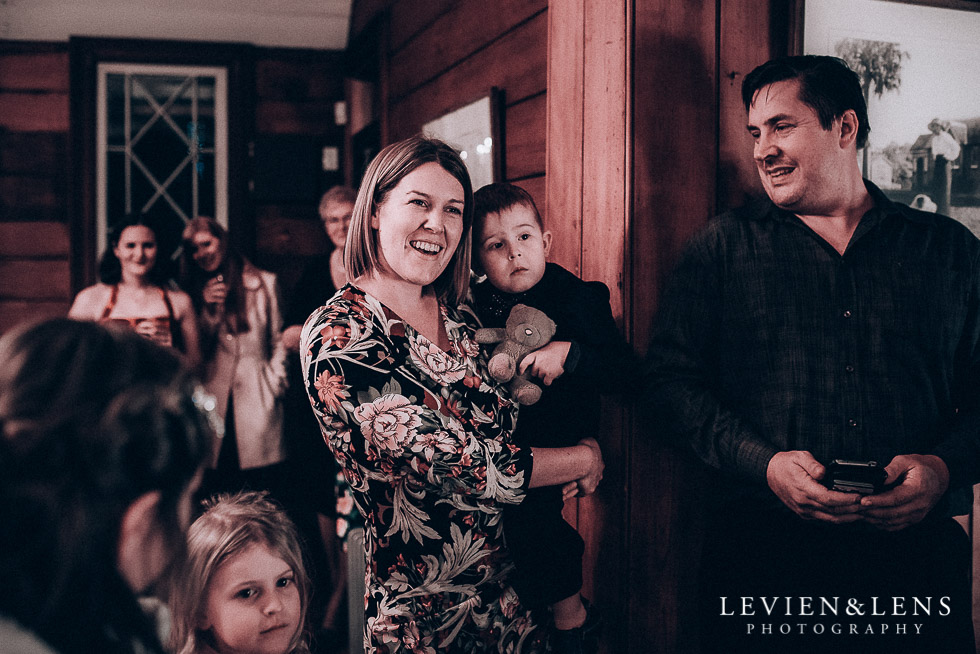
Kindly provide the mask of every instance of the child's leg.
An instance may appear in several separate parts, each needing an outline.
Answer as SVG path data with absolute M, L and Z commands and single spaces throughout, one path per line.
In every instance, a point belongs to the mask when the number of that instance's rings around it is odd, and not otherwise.
M 575 594 L 557 602 L 551 606 L 555 628 L 558 630 L 568 630 L 580 627 L 584 624 L 587 614 L 586 610 L 579 593 Z
M 551 651 L 557 654 L 598 654 L 601 619 L 595 607 L 590 605 L 577 593 L 552 605 L 554 628 L 550 636 Z

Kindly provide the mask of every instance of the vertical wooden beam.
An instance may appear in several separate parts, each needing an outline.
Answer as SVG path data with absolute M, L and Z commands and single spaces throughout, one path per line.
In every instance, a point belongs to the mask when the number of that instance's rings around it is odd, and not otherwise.
M 625 301 L 629 190 L 628 112 L 630 87 L 629 28 L 632 0 L 559 0 L 549 3 L 549 34 L 547 116 L 547 186 L 548 222 L 554 238 L 550 259 L 588 280 L 602 281 L 610 288 L 612 310 L 620 324 L 628 308 Z M 621 405 L 604 402 L 601 441 L 607 465 L 605 479 L 596 495 L 566 505 L 565 518 L 576 525 L 586 542 L 583 593 L 598 602 L 607 618 L 602 651 L 617 652 L 627 649 L 628 562 L 626 554 L 628 455 L 626 417 Z
M 770 43 L 758 36 L 769 32 L 769 14 L 747 4 L 730 2 L 721 4 L 719 43 L 719 100 L 718 197 L 716 210 L 720 212 L 745 204 L 748 195 L 758 195 L 763 192 L 751 153 L 752 141 L 746 129 L 746 115 L 741 98 L 741 85 L 747 73 L 770 58 Z
M 629 307 L 626 302 L 628 259 L 627 238 L 630 220 L 630 121 L 630 21 L 633 0 L 589 0 L 585 3 L 584 84 L 583 110 L 582 279 L 602 281 L 609 287 L 612 312 L 621 327 L 629 324 Z M 627 546 L 629 494 L 629 418 L 620 401 L 604 398 L 600 441 L 607 467 L 603 482 L 596 494 L 578 501 L 578 528 L 586 543 L 584 567 L 588 571 L 583 592 L 605 609 L 607 626 L 603 646 L 605 652 L 628 652 L 631 589 Z
M 550 259 L 577 274 L 581 273 L 583 159 L 583 149 L 585 0 L 555 0 L 549 4 L 548 16 L 547 151 L 546 160 L 548 223 L 552 229 L 553 241 Z
M 634 0 L 633 59 L 632 217 L 629 235 L 633 273 L 630 286 L 631 328 L 637 350 L 642 351 L 647 344 L 659 291 L 689 236 L 703 225 L 715 211 L 718 125 L 717 90 L 718 5 L 717 0 Z M 668 443 L 655 426 L 638 422 L 630 445 L 629 482 L 629 640 L 624 651 L 667 653 L 697 652 L 698 637 L 696 619 L 696 583 L 702 530 L 699 467 Z
M 980 518 L 980 484 L 974 486 L 974 498 L 973 511 L 968 520 L 968 529 L 973 545 L 972 577 L 973 589 L 973 619 L 975 631 L 976 645 L 980 652 L 980 533 L 978 533 L 978 518 Z

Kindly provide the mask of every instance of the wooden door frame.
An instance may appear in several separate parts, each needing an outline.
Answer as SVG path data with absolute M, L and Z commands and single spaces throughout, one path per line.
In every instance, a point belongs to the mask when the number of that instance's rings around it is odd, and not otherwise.
M 611 291 L 610 308 L 628 339 L 631 335 L 631 250 L 628 243 L 631 217 L 632 98 L 631 67 L 633 0 L 559 0 L 548 4 L 546 167 L 546 203 L 549 222 L 562 228 L 553 232 L 551 259 L 587 280 L 603 281 Z M 577 528 L 586 542 L 583 563 L 583 593 L 601 605 L 607 617 L 603 651 L 627 651 L 633 639 L 634 611 L 647 608 L 634 605 L 636 590 L 630 580 L 634 561 L 629 549 L 630 416 L 619 402 L 603 402 L 603 452 L 607 465 L 603 484 L 595 495 L 566 503 L 565 518 Z
M 72 37 L 69 41 L 70 86 L 68 208 L 71 239 L 70 264 L 72 294 L 95 282 L 96 258 L 96 124 L 97 65 L 103 62 L 212 66 L 219 66 L 228 69 L 228 202 L 229 230 L 232 241 L 243 253 L 251 254 L 255 241 L 255 227 L 249 196 L 250 165 L 249 148 L 254 132 L 254 48 L 247 44 L 225 44 L 155 40 Z

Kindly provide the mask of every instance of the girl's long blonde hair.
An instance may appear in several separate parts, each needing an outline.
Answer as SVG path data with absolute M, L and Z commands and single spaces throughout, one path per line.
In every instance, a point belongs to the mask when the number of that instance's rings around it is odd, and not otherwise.
M 303 561 L 302 550 L 295 528 L 282 509 L 269 499 L 265 492 L 242 492 L 232 495 L 220 495 L 206 503 L 206 510 L 189 528 L 186 561 L 173 576 L 170 592 L 171 628 L 170 649 L 177 654 L 199 654 L 205 651 L 208 645 L 205 635 L 197 626 L 206 605 L 208 587 L 216 572 L 225 561 L 256 544 L 265 545 L 291 567 L 300 596 L 302 622 L 288 650 L 291 654 L 309 654 L 309 636 L 306 618 L 309 602 L 310 584 Z

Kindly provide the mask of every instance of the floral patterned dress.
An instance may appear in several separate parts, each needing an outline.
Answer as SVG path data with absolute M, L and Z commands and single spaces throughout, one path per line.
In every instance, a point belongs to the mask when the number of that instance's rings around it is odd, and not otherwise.
M 365 519 L 365 541 L 369 562 L 366 578 L 366 631 L 370 653 L 505 652 L 545 652 L 543 630 L 520 603 L 507 579 L 512 565 L 503 546 L 502 507 L 521 502 L 532 470 L 531 452 L 517 447 L 510 441 L 517 410 L 487 374 L 486 361 L 473 338 L 473 318 L 442 307 L 443 320 L 451 346 L 448 353 L 426 339 L 374 298 L 348 284 L 308 319 L 303 331 L 301 350 L 307 390 L 326 440 L 350 484 L 355 503 Z

